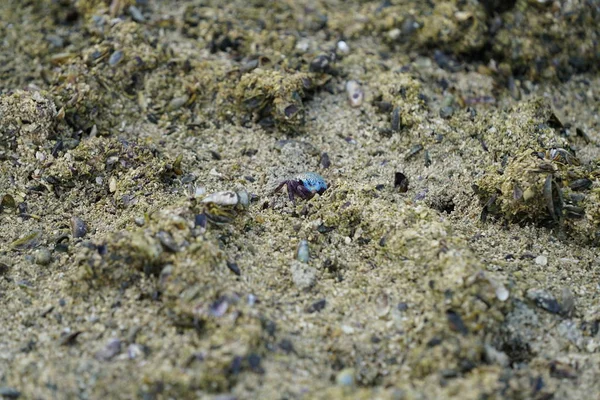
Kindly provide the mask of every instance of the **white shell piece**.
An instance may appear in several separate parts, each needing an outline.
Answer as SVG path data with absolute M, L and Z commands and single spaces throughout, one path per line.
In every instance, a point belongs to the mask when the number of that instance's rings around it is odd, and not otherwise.
M 238 204 L 239 200 L 238 194 L 233 191 L 221 191 L 223 192 L 218 192 L 210 194 L 201 201 L 204 203 L 211 203 L 223 206 L 234 206 Z
M 346 83 L 346 90 L 349 102 L 352 107 L 358 107 L 362 104 L 364 97 L 364 93 L 359 83 L 355 80 L 351 80 Z

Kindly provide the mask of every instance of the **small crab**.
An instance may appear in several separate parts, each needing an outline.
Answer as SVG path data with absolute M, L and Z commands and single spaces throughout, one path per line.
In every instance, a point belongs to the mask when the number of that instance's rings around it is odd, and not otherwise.
M 204 211 L 203 213 L 207 218 L 211 222 L 218 225 L 231 222 L 237 215 L 239 211 L 245 210 L 249 207 L 251 195 L 244 189 L 242 189 L 235 191 L 227 191 L 212 193 L 205 197 L 202 201 L 204 205 Z
M 287 187 L 288 195 L 290 200 L 295 203 L 295 196 L 298 196 L 303 199 L 306 200 L 312 199 L 317 192 L 321 196 L 327 188 L 327 185 L 323 177 L 316 173 L 312 172 L 305 172 L 297 175 L 290 179 L 280 182 L 273 192 L 275 193 L 281 190 L 285 184 Z

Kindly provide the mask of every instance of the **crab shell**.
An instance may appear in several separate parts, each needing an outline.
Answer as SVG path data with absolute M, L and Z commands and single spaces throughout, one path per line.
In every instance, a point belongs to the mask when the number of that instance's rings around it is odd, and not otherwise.
M 208 204 L 215 204 L 220 206 L 229 207 L 234 207 L 239 205 L 246 209 L 249 205 L 250 201 L 250 197 L 247 191 L 243 189 L 236 191 L 225 191 L 217 192 L 210 194 L 202 200 L 203 203 Z

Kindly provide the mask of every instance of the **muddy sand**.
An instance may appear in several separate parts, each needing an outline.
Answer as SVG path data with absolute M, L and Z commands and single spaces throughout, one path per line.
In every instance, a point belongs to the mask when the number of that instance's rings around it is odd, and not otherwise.
M 489 0 L 419 1 L 315 1 L 3 0 L 0 11 L 0 398 L 25 399 L 579 399 L 600 397 L 600 47 L 600 4 L 596 1 Z M 304 172 L 319 173 L 329 185 L 325 193 L 290 202 L 285 189 L 272 193 L 278 183 Z

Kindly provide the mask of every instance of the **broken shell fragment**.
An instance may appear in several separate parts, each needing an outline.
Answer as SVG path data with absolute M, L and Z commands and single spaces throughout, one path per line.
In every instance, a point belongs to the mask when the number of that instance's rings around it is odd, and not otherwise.
M 349 102 L 352 107 L 358 107 L 362 104 L 364 97 L 364 93 L 359 83 L 355 80 L 351 80 L 346 83 L 346 90 Z
M 220 192 L 216 192 L 209 195 L 201 201 L 206 204 L 211 203 L 223 206 L 236 206 L 239 202 L 239 198 L 237 193 L 233 191 L 222 191 Z
M 309 253 L 309 248 L 308 241 L 306 240 L 301 240 L 298 247 L 296 256 L 297 260 L 304 263 L 308 263 L 310 258 Z

